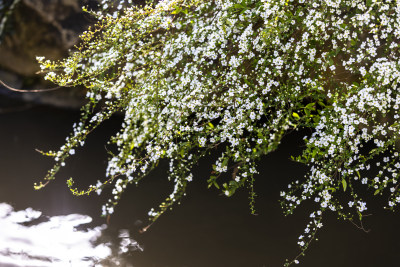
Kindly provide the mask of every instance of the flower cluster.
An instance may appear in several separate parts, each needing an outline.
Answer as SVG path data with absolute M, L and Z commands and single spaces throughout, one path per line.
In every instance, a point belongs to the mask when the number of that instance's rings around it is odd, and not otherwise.
M 250 206 L 253 213 L 255 193 L 253 185 L 259 159 L 277 148 L 283 136 L 293 130 L 312 129 L 312 135 L 304 137 L 305 148 L 302 154 L 294 159 L 311 167 L 308 175 L 290 185 L 286 192 L 281 192 L 283 208 L 288 215 L 305 200 L 317 202 L 317 208 L 311 215 L 311 220 L 297 242 L 303 253 L 322 224 L 322 214 L 330 209 L 349 221 L 360 220 L 367 209 L 366 201 L 356 192 L 365 186 L 377 194 L 389 193 L 388 209 L 393 209 L 400 201 L 399 180 L 400 172 L 400 159 L 395 147 L 399 143 L 400 68 L 400 5 L 395 1 L 359 1 L 245 0 L 241 1 L 225 0 L 206 1 L 200 0 L 166 0 L 142 7 L 103 0 L 103 12 L 91 12 L 99 21 L 93 28 L 82 34 L 82 44 L 67 59 L 55 62 L 39 58 L 45 78 L 63 86 L 84 85 L 87 89 L 88 104 L 82 108 L 82 118 L 64 144 L 57 152 L 44 153 L 55 158 L 55 165 L 37 188 L 41 188 L 53 178 L 65 161 L 95 128 L 117 111 L 125 116 L 121 129 L 110 141 L 119 148 L 109 159 L 105 180 L 83 192 L 73 188 L 73 181 L 68 179 L 68 185 L 75 194 L 83 194 L 101 190 L 106 184 L 113 184 L 112 197 L 103 208 L 104 215 L 112 213 L 126 187 L 141 180 L 163 159 L 170 160 L 168 179 L 174 183 L 174 190 L 160 207 L 149 212 L 154 221 L 183 196 L 187 185 L 193 178 L 192 167 L 200 158 L 212 152 L 221 151 L 208 180 L 208 184 L 222 190 L 229 197 L 244 185 L 250 189 Z M 342 199 L 344 190 L 350 199 Z M 298 263 L 297 258 L 286 264 Z

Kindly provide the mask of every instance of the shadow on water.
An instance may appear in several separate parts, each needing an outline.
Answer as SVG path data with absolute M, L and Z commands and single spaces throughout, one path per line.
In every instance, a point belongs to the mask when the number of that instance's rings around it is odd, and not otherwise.
M 289 181 L 300 178 L 305 174 L 306 168 L 290 161 L 288 157 L 298 151 L 300 136 L 296 134 L 286 137 L 279 150 L 264 158 L 259 165 L 259 174 L 256 181 L 258 216 L 250 215 L 246 190 L 238 191 L 233 197 L 227 198 L 215 190 L 207 189 L 206 181 L 210 172 L 211 158 L 199 163 L 194 172 L 194 181 L 189 185 L 187 197 L 162 217 L 145 234 L 139 234 L 139 229 L 147 224 L 147 213 L 151 207 L 156 207 L 174 188 L 165 178 L 167 164 L 161 163 L 159 167 L 137 187 L 131 186 L 123 196 L 106 229 L 106 220 L 100 217 L 102 203 L 107 200 L 107 190 L 101 195 L 75 197 L 70 194 L 64 182 L 71 176 L 83 187 L 104 178 L 107 152 L 104 146 L 108 137 L 118 130 L 120 118 L 110 120 L 89 138 L 84 149 L 78 150 L 75 157 L 67 161 L 67 167 L 58 175 L 56 180 L 40 191 L 33 191 L 33 183 L 38 181 L 51 166 L 52 162 L 35 151 L 35 147 L 42 150 L 54 150 L 62 145 L 74 122 L 78 120 L 79 113 L 45 107 L 35 107 L 29 109 L 0 114 L 1 137 L 0 142 L 0 202 L 9 203 L 0 205 L 0 266 L 81 266 L 100 265 L 94 262 L 105 258 L 104 266 L 115 266 L 119 260 L 120 266 L 157 267 L 282 266 L 285 258 L 295 256 L 298 251 L 296 242 L 308 220 L 308 210 L 314 203 L 306 204 L 291 216 L 284 218 L 278 202 L 280 191 L 286 188 Z M 320 240 L 312 245 L 306 257 L 302 259 L 301 266 L 348 267 L 398 266 L 397 252 L 400 247 L 399 215 L 382 211 L 382 203 L 376 202 L 368 208 L 374 215 L 366 219 L 366 227 L 372 229 L 368 235 L 347 222 L 339 221 L 329 214 L 319 235 Z M 78 264 L 69 263 L 68 260 L 82 261 Z M 19 265 L 14 258 L 24 263 Z

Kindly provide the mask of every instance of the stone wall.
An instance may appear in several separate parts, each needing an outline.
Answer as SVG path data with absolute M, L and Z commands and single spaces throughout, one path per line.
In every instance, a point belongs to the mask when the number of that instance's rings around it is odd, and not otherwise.
M 78 41 L 78 37 L 87 27 L 96 21 L 87 14 L 82 12 L 81 5 L 87 5 L 96 8 L 96 0 L 20 0 L 9 17 L 7 23 L 7 27 L 2 37 L 2 41 L 0 45 L 0 79 L 14 87 L 26 89 L 34 89 L 50 87 L 54 85 L 43 82 L 43 77 L 37 74 L 40 68 L 36 60 L 36 56 L 43 56 L 53 60 L 65 57 Z M 68 107 L 77 107 L 82 104 L 84 91 L 82 88 L 66 88 L 55 91 L 51 93 L 42 93 L 38 94 L 30 93 L 18 93 L 12 92 L 2 87 L 0 89 L 0 97 L 7 97 L 19 98 L 22 100 Z

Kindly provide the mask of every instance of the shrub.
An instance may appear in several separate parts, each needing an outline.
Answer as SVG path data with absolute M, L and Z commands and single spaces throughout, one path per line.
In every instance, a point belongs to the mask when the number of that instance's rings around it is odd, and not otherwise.
M 310 221 L 298 241 L 302 255 L 314 238 L 317 231 L 322 225 L 322 215 L 328 211 L 334 211 L 344 219 L 360 223 L 367 206 L 357 190 L 363 190 L 376 195 L 387 194 L 389 199 L 387 208 L 393 210 L 400 201 L 398 186 L 400 164 L 396 144 L 399 140 L 399 84 L 400 4 L 396 1 L 364 1 L 244 0 L 240 1 L 167 0 L 140 7 L 103 1 L 103 12 L 91 12 L 98 20 L 98 24 L 81 35 L 82 42 L 68 58 L 55 62 L 39 58 L 45 78 L 61 86 L 86 86 L 88 103 L 82 108 L 82 117 L 65 143 L 58 151 L 44 153 L 55 158 L 55 165 L 35 188 L 39 189 L 53 179 L 68 157 L 74 154 L 76 147 L 83 146 L 86 136 L 105 120 L 117 112 L 124 115 L 122 129 L 110 140 L 119 150 L 109 158 L 105 180 L 84 190 L 74 189 L 72 178 L 67 182 L 72 192 L 79 195 L 101 190 L 106 184 L 114 184 L 113 195 L 103 207 L 103 215 L 112 213 L 126 187 L 139 182 L 163 159 L 170 160 L 169 179 L 175 184 L 174 190 L 160 207 L 149 212 L 149 216 L 155 220 L 183 196 L 187 185 L 193 178 L 191 168 L 199 159 L 221 147 L 223 151 L 214 164 L 207 185 L 222 190 L 226 196 L 231 196 L 241 187 L 247 186 L 250 191 L 250 207 L 253 214 L 255 194 L 253 185 L 259 159 L 277 148 L 285 134 L 297 129 L 311 129 L 309 136 L 304 136 L 305 146 L 302 154 L 292 159 L 310 166 L 309 174 L 292 183 L 286 192 L 281 192 L 283 212 L 290 214 L 305 200 L 315 201 L 319 207 L 310 213 Z M 220 175 L 229 172 L 232 177 L 227 181 L 221 180 Z M 297 257 L 285 265 L 299 262 Z

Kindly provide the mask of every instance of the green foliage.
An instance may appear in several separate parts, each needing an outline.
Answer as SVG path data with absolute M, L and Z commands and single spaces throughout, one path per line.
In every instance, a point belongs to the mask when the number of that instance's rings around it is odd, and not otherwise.
M 110 156 L 105 180 L 84 191 L 72 188 L 73 180 L 67 182 L 73 193 L 79 195 L 101 190 L 107 184 L 114 184 L 113 195 L 103 209 L 104 216 L 112 213 L 126 187 L 141 180 L 163 159 L 170 160 L 169 179 L 175 184 L 174 190 L 158 209 L 152 209 L 149 213 L 153 221 L 184 196 L 186 187 L 192 179 L 191 168 L 201 158 L 221 147 L 223 151 L 213 166 L 213 170 L 207 181 L 209 187 L 215 187 L 229 197 L 243 186 L 249 187 L 251 212 L 255 212 L 254 203 L 256 195 L 253 187 L 258 160 L 278 147 L 284 135 L 293 130 L 311 129 L 313 134 L 304 137 L 305 147 L 302 154 L 292 158 L 311 167 L 308 175 L 290 185 L 287 192 L 281 192 L 284 214 L 291 214 L 304 200 L 314 200 L 319 207 L 310 214 L 310 220 L 298 242 L 302 256 L 321 226 L 323 213 L 329 211 L 337 212 L 341 218 L 352 221 L 361 220 L 367 205 L 357 192 L 361 188 L 372 189 L 373 195 L 389 194 L 388 208 L 393 210 L 400 201 L 398 182 L 400 171 L 399 153 L 394 149 L 399 139 L 399 83 L 400 5 L 395 1 L 283 1 L 246 0 L 240 1 L 167 0 L 140 8 L 119 6 L 108 10 L 109 4 L 104 0 L 104 12 L 92 13 L 99 22 L 81 36 L 82 43 L 68 58 L 55 62 L 39 58 L 46 79 L 62 86 L 86 86 L 88 104 L 82 108 L 82 118 L 59 151 L 47 153 L 55 159 L 55 165 L 36 188 L 41 188 L 53 179 L 68 157 L 75 153 L 75 148 L 83 145 L 88 134 L 117 111 L 125 115 L 122 129 L 110 141 L 118 147 L 118 152 Z M 371 163 L 378 167 L 378 175 L 373 174 Z M 221 178 L 227 172 L 232 173 L 228 181 Z M 298 262 L 297 257 L 292 261 L 287 261 L 286 265 Z

